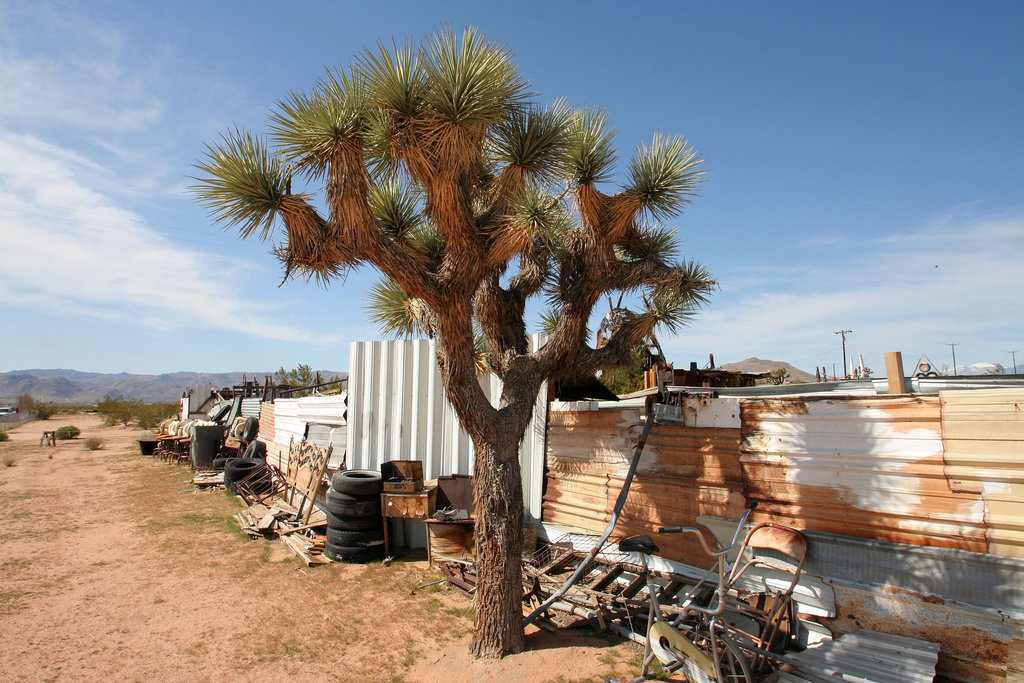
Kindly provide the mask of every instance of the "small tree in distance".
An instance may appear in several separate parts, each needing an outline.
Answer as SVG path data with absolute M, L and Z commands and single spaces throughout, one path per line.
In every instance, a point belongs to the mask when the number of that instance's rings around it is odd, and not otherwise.
M 523 650 L 521 567 L 523 496 L 518 450 L 542 381 L 571 379 L 628 362 L 635 348 L 660 324 L 673 331 L 686 323 L 715 286 L 707 270 L 697 263 L 680 261 L 674 231 L 661 223 L 679 213 L 702 179 L 701 160 L 685 139 L 658 134 L 636 151 L 620 191 L 608 195 L 598 186 L 612 178 L 616 155 L 606 115 L 595 109 L 574 109 L 560 99 L 545 107 L 531 101 L 509 51 L 470 27 L 458 39 L 450 29 L 440 30 L 419 46 L 407 43 L 365 51 L 348 70 L 330 71 L 311 93 L 294 93 L 279 102 L 271 118 L 273 146 L 242 129 L 225 134 L 200 163 L 195 192 L 217 222 L 238 228 L 243 237 L 271 238 L 277 220 L 285 231 L 274 247 L 286 273 L 329 284 L 360 264 L 372 266 L 384 275 L 369 297 L 374 319 L 395 336 L 422 334 L 437 339 L 437 361 L 445 391 L 474 445 L 475 546 L 478 576 L 473 652 L 481 656 L 502 656 Z M 588 322 L 600 296 L 623 291 L 643 301 L 643 309 L 621 321 L 599 349 L 588 344 Z M 545 298 L 549 309 L 538 326 L 548 334 L 541 348 L 530 352 L 526 315 L 527 301 Z M 491 405 L 476 376 L 481 362 L 504 381 L 498 405 Z M 322 190 L 323 203 L 312 200 Z
M 314 372 L 309 364 L 300 364 L 294 368 L 288 371 L 282 366 L 274 374 L 274 382 L 278 385 L 287 385 L 293 387 L 311 387 L 315 384 L 333 382 L 340 379 L 337 375 L 329 378 L 319 377 L 319 371 Z M 290 398 L 298 398 L 313 394 L 312 388 L 300 391 L 296 391 L 286 394 Z
M 16 409 L 19 414 L 31 414 L 35 405 L 35 399 L 31 394 L 25 393 L 18 396 L 16 404 Z

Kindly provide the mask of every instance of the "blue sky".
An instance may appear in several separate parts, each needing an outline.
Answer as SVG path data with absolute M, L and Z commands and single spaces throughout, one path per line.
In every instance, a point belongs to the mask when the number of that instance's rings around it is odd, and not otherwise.
M 297 281 L 284 284 L 267 246 L 215 228 L 187 191 L 192 165 L 221 132 L 236 125 L 265 132 L 269 109 L 290 91 L 310 89 L 326 68 L 346 65 L 365 48 L 392 37 L 420 39 L 442 24 L 478 26 L 511 49 L 541 102 L 563 96 L 576 105 L 600 105 L 610 112 L 623 170 L 637 145 L 659 130 L 686 136 L 706 159 L 710 175 L 699 196 L 676 221 L 685 256 L 706 263 L 721 287 L 690 328 L 661 340 L 670 360 L 725 363 L 755 356 L 791 362 L 804 369 L 842 364 L 838 329 L 851 329 L 846 348 L 880 372 L 885 351 L 900 350 L 910 368 L 921 353 L 948 364 L 953 342 L 960 367 L 986 361 L 1011 366 L 1010 350 L 1024 351 L 1024 285 L 1024 2 L 607 2 L 464 3 L 460 2 L 0 2 L 0 371 L 40 367 L 65 367 L 98 372 L 259 371 L 305 363 L 324 369 L 347 370 L 349 342 L 382 338 L 363 311 L 363 295 L 375 275 L 361 270 L 328 291 Z

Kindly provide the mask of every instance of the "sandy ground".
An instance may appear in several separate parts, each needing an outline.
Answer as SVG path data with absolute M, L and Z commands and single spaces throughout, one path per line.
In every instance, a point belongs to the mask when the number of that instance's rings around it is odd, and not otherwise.
M 307 569 L 280 542 L 250 541 L 240 533 L 232 516 L 240 506 L 226 493 L 189 493 L 190 470 L 138 454 L 139 430 L 103 426 L 100 415 L 58 415 L 45 422 L 31 422 L 10 430 L 10 441 L 0 442 L 0 665 L 4 680 L 29 681 L 60 680 L 213 681 L 248 679 L 295 680 L 317 676 L 328 680 L 467 683 L 479 681 L 601 681 L 606 674 L 629 680 L 639 670 L 639 648 L 589 631 L 527 631 L 528 651 L 499 661 L 474 659 L 468 652 L 473 605 L 463 593 L 433 584 L 441 576 L 421 561 L 398 561 L 390 566 L 333 564 Z M 69 424 L 81 428 L 81 437 L 49 447 L 39 446 L 41 431 Z M 83 442 L 90 436 L 104 440 L 101 450 L 89 451 Z

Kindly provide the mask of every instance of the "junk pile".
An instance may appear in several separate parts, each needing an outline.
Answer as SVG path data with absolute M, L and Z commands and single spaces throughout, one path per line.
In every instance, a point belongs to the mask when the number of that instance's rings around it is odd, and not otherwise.
M 287 472 L 281 473 L 258 458 L 244 458 L 229 462 L 224 469 L 225 481 L 231 480 L 229 485 L 248 507 L 236 515 L 242 530 L 254 538 L 279 538 L 308 566 L 327 563 L 332 559 L 324 556 L 325 538 L 315 532 L 327 523 L 327 516 L 316 508 L 315 501 L 321 490 L 332 448 L 322 448 L 309 443 L 292 441 L 289 447 Z

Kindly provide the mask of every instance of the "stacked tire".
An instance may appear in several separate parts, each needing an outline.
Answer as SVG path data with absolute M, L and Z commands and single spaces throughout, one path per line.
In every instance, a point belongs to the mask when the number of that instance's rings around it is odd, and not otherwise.
M 364 563 L 384 558 L 383 518 L 381 514 L 380 497 L 382 489 L 382 479 L 380 473 L 369 470 L 343 470 L 334 475 L 331 486 L 326 493 L 326 513 L 328 525 L 324 554 L 331 559 L 337 561 Z
M 224 483 L 232 492 L 237 493 L 236 484 L 253 475 L 254 482 L 260 479 L 258 473 L 264 472 L 267 466 L 264 459 L 257 457 L 249 457 L 230 460 L 224 464 Z

